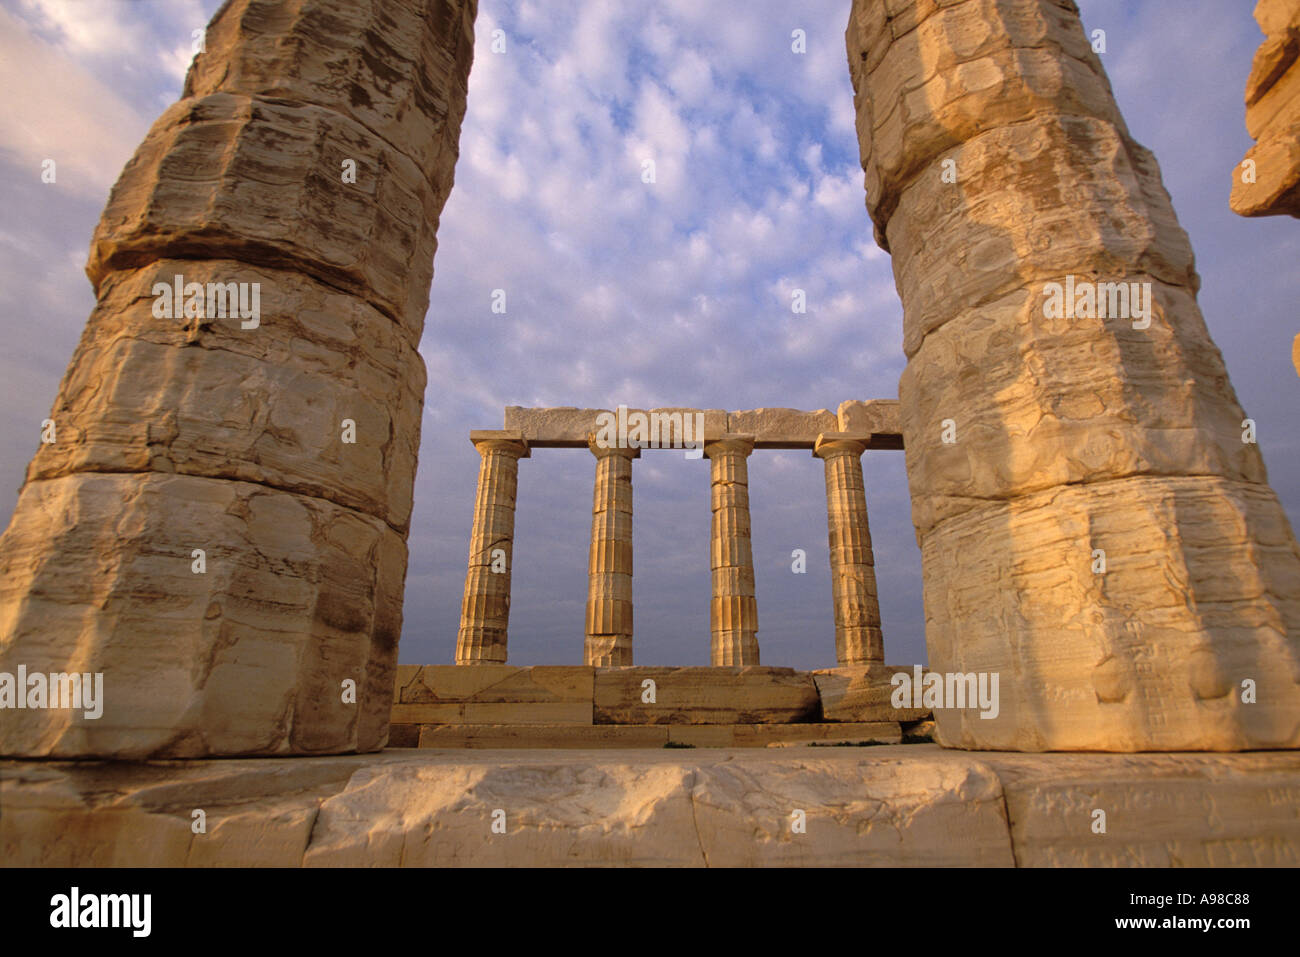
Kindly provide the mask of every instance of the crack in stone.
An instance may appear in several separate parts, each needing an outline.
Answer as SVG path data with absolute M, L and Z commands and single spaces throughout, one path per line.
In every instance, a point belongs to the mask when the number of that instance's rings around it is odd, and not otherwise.
M 1009 850 L 1011 854 L 1014 867 L 1018 868 L 1022 866 L 1017 853 L 1014 830 L 1005 783 L 995 773 L 998 783 L 1004 816 L 1007 826 Z
M 323 801 L 314 808 L 312 819 L 307 838 L 300 856 L 299 866 L 306 866 L 307 855 L 315 837 L 318 824 L 320 820 L 322 807 L 324 802 Z
M 695 792 L 700 774 L 700 768 L 693 769 L 688 795 L 691 805 L 692 819 L 700 851 L 705 867 L 709 867 L 708 856 L 701 836 L 696 808 Z

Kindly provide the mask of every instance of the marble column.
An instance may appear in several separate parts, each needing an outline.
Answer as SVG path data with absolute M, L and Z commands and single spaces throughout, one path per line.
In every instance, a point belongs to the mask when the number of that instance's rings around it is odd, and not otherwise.
M 884 664 L 884 656 L 878 597 L 861 459 L 868 444 L 862 438 L 848 433 L 823 433 L 817 438 L 812 455 L 824 460 L 827 502 L 828 534 L 833 596 L 837 662 L 839 666 L 863 666 Z
M 752 550 L 748 489 L 747 458 L 754 448 L 754 435 L 728 433 L 705 442 L 703 454 L 711 460 L 711 495 L 712 501 L 711 556 L 712 593 L 710 610 L 711 632 L 711 662 L 713 666 L 758 665 L 760 660 L 757 638 L 758 623 Z
M 585 664 L 596 666 L 631 666 L 633 662 L 633 505 L 632 460 L 641 454 L 638 448 L 608 448 L 600 446 L 591 435 L 587 444 L 596 458 L 589 570 L 589 586 L 586 614 Z
M 418 350 L 427 310 L 439 216 L 451 188 L 473 49 L 474 0 L 300 0 L 284 4 L 230 0 L 217 9 L 178 99 L 157 118 L 110 193 L 93 237 L 86 270 L 97 299 L 59 389 L 0 550 L 0 671 L 103 673 L 103 715 L 63 708 L 6 710 L 0 722 L 0 754 L 25 757 L 134 759 L 338 753 L 381 749 L 389 733 L 425 372 Z
M 507 636 L 510 598 L 518 460 L 529 455 L 529 449 L 520 432 L 496 430 L 471 431 L 471 440 L 481 457 L 467 572 L 456 652 L 456 664 L 506 663 L 507 658 Z
M 1200 310 L 1193 252 L 1152 156 L 1130 133 L 1074 3 L 1050 0 L 854 0 L 846 35 L 868 205 L 879 244 L 890 252 L 903 311 L 902 342 L 907 361 L 898 386 L 913 518 L 921 553 L 929 663 L 933 671 L 999 676 L 999 709 L 945 708 L 935 711 L 940 744 L 978 749 L 1143 751 L 1300 748 L 1300 548 L 1265 471 L 1260 443 L 1286 440 L 1248 420 Z

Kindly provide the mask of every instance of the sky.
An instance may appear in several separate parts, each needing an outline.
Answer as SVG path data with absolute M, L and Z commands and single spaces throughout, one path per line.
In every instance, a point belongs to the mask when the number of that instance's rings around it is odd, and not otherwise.
M 401 662 L 453 662 L 478 464 L 468 431 L 500 427 L 506 405 L 834 409 L 845 399 L 896 398 L 902 369 L 901 314 L 888 256 L 875 246 L 865 206 L 844 40 L 848 0 L 622 3 L 605 0 L 482 0 L 455 186 L 442 215 L 422 352 L 429 374 L 411 534 Z M 195 36 L 217 9 L 218 0 L 0 0 L 0 214 L 0 516 L 7 520 L 69 357 L 95 300 L 83 271 L 89 239 L 113 181 L 158 114 L 179 96 Z M 1227 208 L 1233 169 L 1249 145 L 1241 96 L 1260 34 L 1246 0 L 1078 0 L 1086 31 L 1106 30 L 1103 61 L 1132 135 L 1155 152 L 1202 277 L 1200 302 L 1293 526 L 1300 515 L 1300 444 L 1293 422 L 1300 384 L 1289 358 L 1297 321 L 1300 226 L 1288 217 L 1242 220 Z M 748 461 L 762 663 L 810 669 L 835 665 L 823 466 L 807 452 L 759 450 Z M 520 463 L 509 659 L 514 664 L 581 663 L 594 457 L 582 450 L 542 449 Z M 647 450 L 635 463 L 635 660 L 648 666 L 709 663 L 709 473 L 707 461 Z M 920 573 L 902 453 L 878 451 L 863 456 L 887 658 L 898 665 L 926 661 Z M 57 182 L 41 183 L 41 163 L 57 160 Z M 807 313 L 790 311 L 794 289 L 806 291 Z M 792 550 L 807 552 L 807 572 L 792 572 Z M 505 315 L 490 308 L 497 288 L 506 291 Z M 791 50 L 794 30 L 806 35 L 806 53 Z M 654 160 L 654 183 L 643 181 L 646 159 Z M 499 29 L 505 51 L 490 49 Z

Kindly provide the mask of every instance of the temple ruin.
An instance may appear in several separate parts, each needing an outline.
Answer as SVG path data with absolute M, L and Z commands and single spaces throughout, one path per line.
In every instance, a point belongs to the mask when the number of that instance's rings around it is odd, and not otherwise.
M 1004 701 L 995 718 L 954 709 L 936 713 L 940 743 L 956 748 L 1043 751 L 1237 750 L 1300 747 L 1300 552 L 1195 299 L 1200 279 L 1152 154 L 1132 140 L 1071 0 L 853 0 L 846 37 L 868 206 L 879 245 L 890 252 L 904 312 L 905 367 L 897 401 L 811 414 L 795 438 L 738 413 L 704 411 L 713 508 L 711 636 L 714 666 L 748 668 L 759 661 L 746 484 L 748 454 L 762 446 L 806 448 L 825 462 L 838 665 L 878 674 L 883 658 L 859 458 L 869 448 L 904 448 L 923 568 L 927 642 L 933 671 L 1001 674 Z M 396 660 L 425 369 L 419 354 L 440 212 L 451 188 L 473 49 L 474 0 L 312 0 L 284 7 L 261 0 L 232 0 L 217 12 L 179 100 L 161 115 L 117 181 L 92 240 L 87 272 L 99 297 L 50 413 L 59 437 L 37 451 L 0 550 L 0 670 L 103 671 L 115 704 L 96 722 L 62 710 L 13 711 L 0 728 L 0 754 L 25 757 L 138 758 L 356 753 L 384 748 L 398 675 Z M 483 460 L 456 661 L 505 663 L 516 463 L 535 445 L 587 446 L 597 457 L 584 661 L 599 673 L 632 663 L 630 473 L 637 449 L 591 448 L 591 422 L 575 411 L 511 411 L 502 430 L 472 434 Z M 185 307 L 184 322 L 157 310 L 153 290 L 236 284 L 261 291 L 255 325 Z M 1147 289 L 1149 313 L 1051 313 L 1043 299 L 1050 288 Z M 355 680 L 356 706 L 340 705 L 337 688 Z M 494 549 L 505 550 L 505 574 L 493 573 Z
M 584 663 L 596 667 L 633 666 L 632 535 L 632 463 L 644 448 L 689 449 L 710 461 L 712 594 L 710 606 L 711 662 L 716 666 L 759 665 L 760 659 L 746 459 L 755 449 L 805 449 L 824 461 L 837 666 L 882 666 L 885 659 L 861 459 L 865 450 L 902 449 L 896 400 L 844 401 L 837 412 L 766 409 L 737 412 L 678 408 L 650 410 L 542 409 L 506 408 L 504 429 L 472 431 L 470 437 L 481 457 L 466 583 L 456 650 L 456 664 L 506 663 L 518 461 L 535 448 L 588 448 L 596 458 Z M 606 441 L 598 435 L 600 419 L 617 420 L 623 441 Z M 656 428 L 627 440 L 626 422 L 639 416 Z M 659 435 L 660 417 L 670 425 Z M 693 439 L 691 422 L 700 422 Z

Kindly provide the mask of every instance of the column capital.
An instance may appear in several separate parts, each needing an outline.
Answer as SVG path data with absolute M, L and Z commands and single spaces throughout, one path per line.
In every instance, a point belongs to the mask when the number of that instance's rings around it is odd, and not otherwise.
M 511 454 L 517 458 L 530 457 L 530 452 L 528 444 L 520 430 L 471 430 L 470 435 L 470 440 L 481 456 L 489 451 L 497 451 Z
M 598 443 L 597 438 L 598 432 L 588 432 L 586 437 L 589 450 L 599 459 L 611 455 L 620 455 L 630 459 L 640 458 L 641 449 L 637 447 L 606 446 Z
M 740 453 L 747 457 L 752 453 L 755 443 L 755 435 L 746 433 L 706 433 L 704 443 L 703 454 L 707 457 L 712 458 L 714 453 Z
M 817 436 L 812 452 L 812 456 L 824 459 L 833 455 L 846 454 L 860 455 L 870 446 L 871 436 L 850 432 L 824 432 Z

